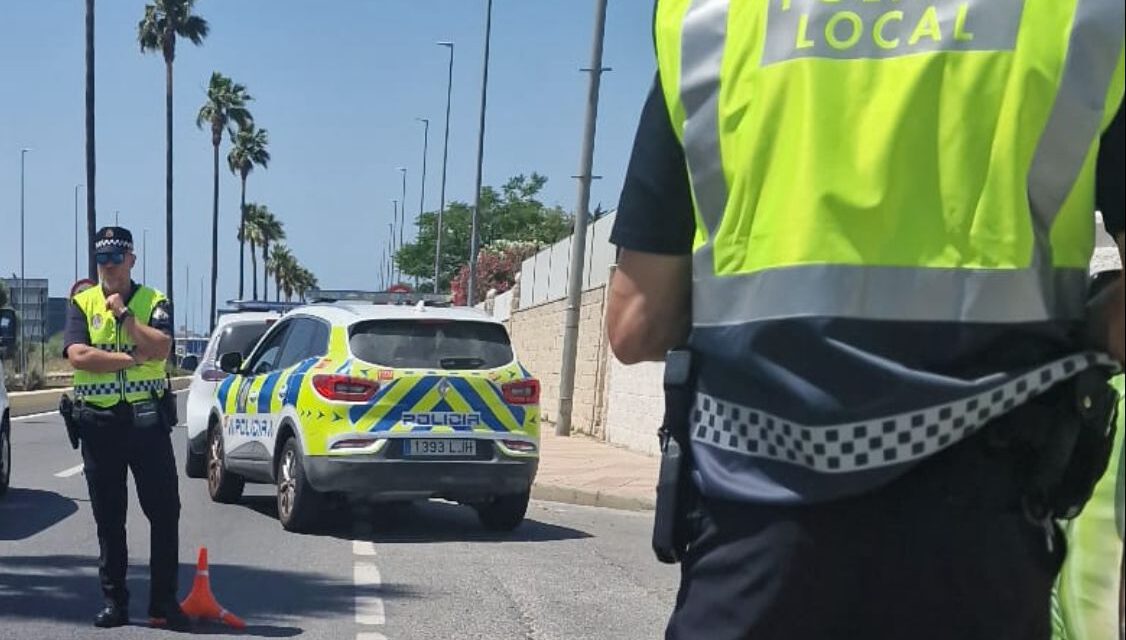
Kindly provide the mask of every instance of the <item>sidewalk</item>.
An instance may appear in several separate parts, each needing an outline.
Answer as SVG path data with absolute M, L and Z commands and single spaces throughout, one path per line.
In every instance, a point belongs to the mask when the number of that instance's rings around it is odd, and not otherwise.
M 534 499 L 631 510 L 653 510 L 655 502 L 655 489 L 659 465 L 659 459 L 579 435 L 568 437 L 557 437 L 548 424 L 541 433 L 541 456 L 539 469 L 532 493 Z

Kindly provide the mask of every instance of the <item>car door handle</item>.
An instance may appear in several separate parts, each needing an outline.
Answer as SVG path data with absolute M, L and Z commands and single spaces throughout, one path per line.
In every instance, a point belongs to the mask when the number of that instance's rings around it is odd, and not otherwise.
M 251 402 L 257 402 L 259 395 L 258 393 L 253 393 L 248 396 L 248 401 Z

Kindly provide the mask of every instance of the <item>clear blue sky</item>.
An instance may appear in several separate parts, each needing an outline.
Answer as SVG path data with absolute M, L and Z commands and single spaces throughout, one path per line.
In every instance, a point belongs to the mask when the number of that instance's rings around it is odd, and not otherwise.
M 197 326 L 200 282 L 210 262 L 211 150 L 209 135 L 193 124 L 210 74 L 215 69 L 246 85 L 255 99 L 251 106 L 258 123 L 270 131 L 273 162 L 248 180 L 248 200 L 263 202 L 284 220 L 293 251 L 328 287 L 373 288 L 393 205 L 401 190 L 399 166 L 408 166 L 408 213 L 418 213 L 423 127 L 414 117 L 432 119 L 426 209 L 437 209 L 448 54 L 435 41 L 456 41 L 447 200 L 472 199 L 484 28 L 484 0 L 334 0 L 314 3 L 298 0 L 199 0 L 196 10 L 211 22 L 211 34 L 202 47 L 180 43 L 175 68 L 175 138 L 176 292 L 182 312 L 187 268 Z M 49 277 L 52 295 L 64 295 L 73 279 L 73 185 L 84 182 L 84 9 L 82 0 L 0 0 L 0 273 L 8 275 L 19 270 L 19 149 L 27 146 L 27 277 Z M 576 70 L 588 64 L 593 18 L 593 0 L 495 0 L 484 172 L 485 184 L 498 184 L 515 173 L 537 171 L 549 177 L 544 201 L 573 211 L 587 77 Z M 148 227 L 147 273 L 149 284 L 164 287 L 164 71 L 160 56 L 140 54 L 135 33 L 145 0 L 99 0 L 97 7 L 97 196 L 99 224 L 111 223 L 116 209 L 139 243 Z M 614 70 L 604 75 L 596 151 L 592 205 L 616 206 L 640 107 L 653 75 L 649 0 L 610 0 L 604 64 Z M 238 180 L 225 170 L 225 142 L 220 189 L 220 301 L 237 293 Z

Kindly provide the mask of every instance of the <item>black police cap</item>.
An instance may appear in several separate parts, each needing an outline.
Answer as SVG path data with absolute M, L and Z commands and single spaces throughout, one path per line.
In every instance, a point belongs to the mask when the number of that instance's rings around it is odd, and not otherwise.
M 118 253 L 132 251 L 134 246 L 131 231 L 122 227 L 112 226 L 110 227 L 104 227 L 98 231 L 95 237 L 95 253 Z

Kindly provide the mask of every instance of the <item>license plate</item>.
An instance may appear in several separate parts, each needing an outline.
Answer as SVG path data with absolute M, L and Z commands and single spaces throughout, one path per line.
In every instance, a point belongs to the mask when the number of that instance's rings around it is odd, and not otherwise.
M 474 456 L 476 452 L 476 442 L 472 440 L 446 439 L 410 439 L 405 441 L 404 452 L 406 456 L 418 457 L 435 456 Z

